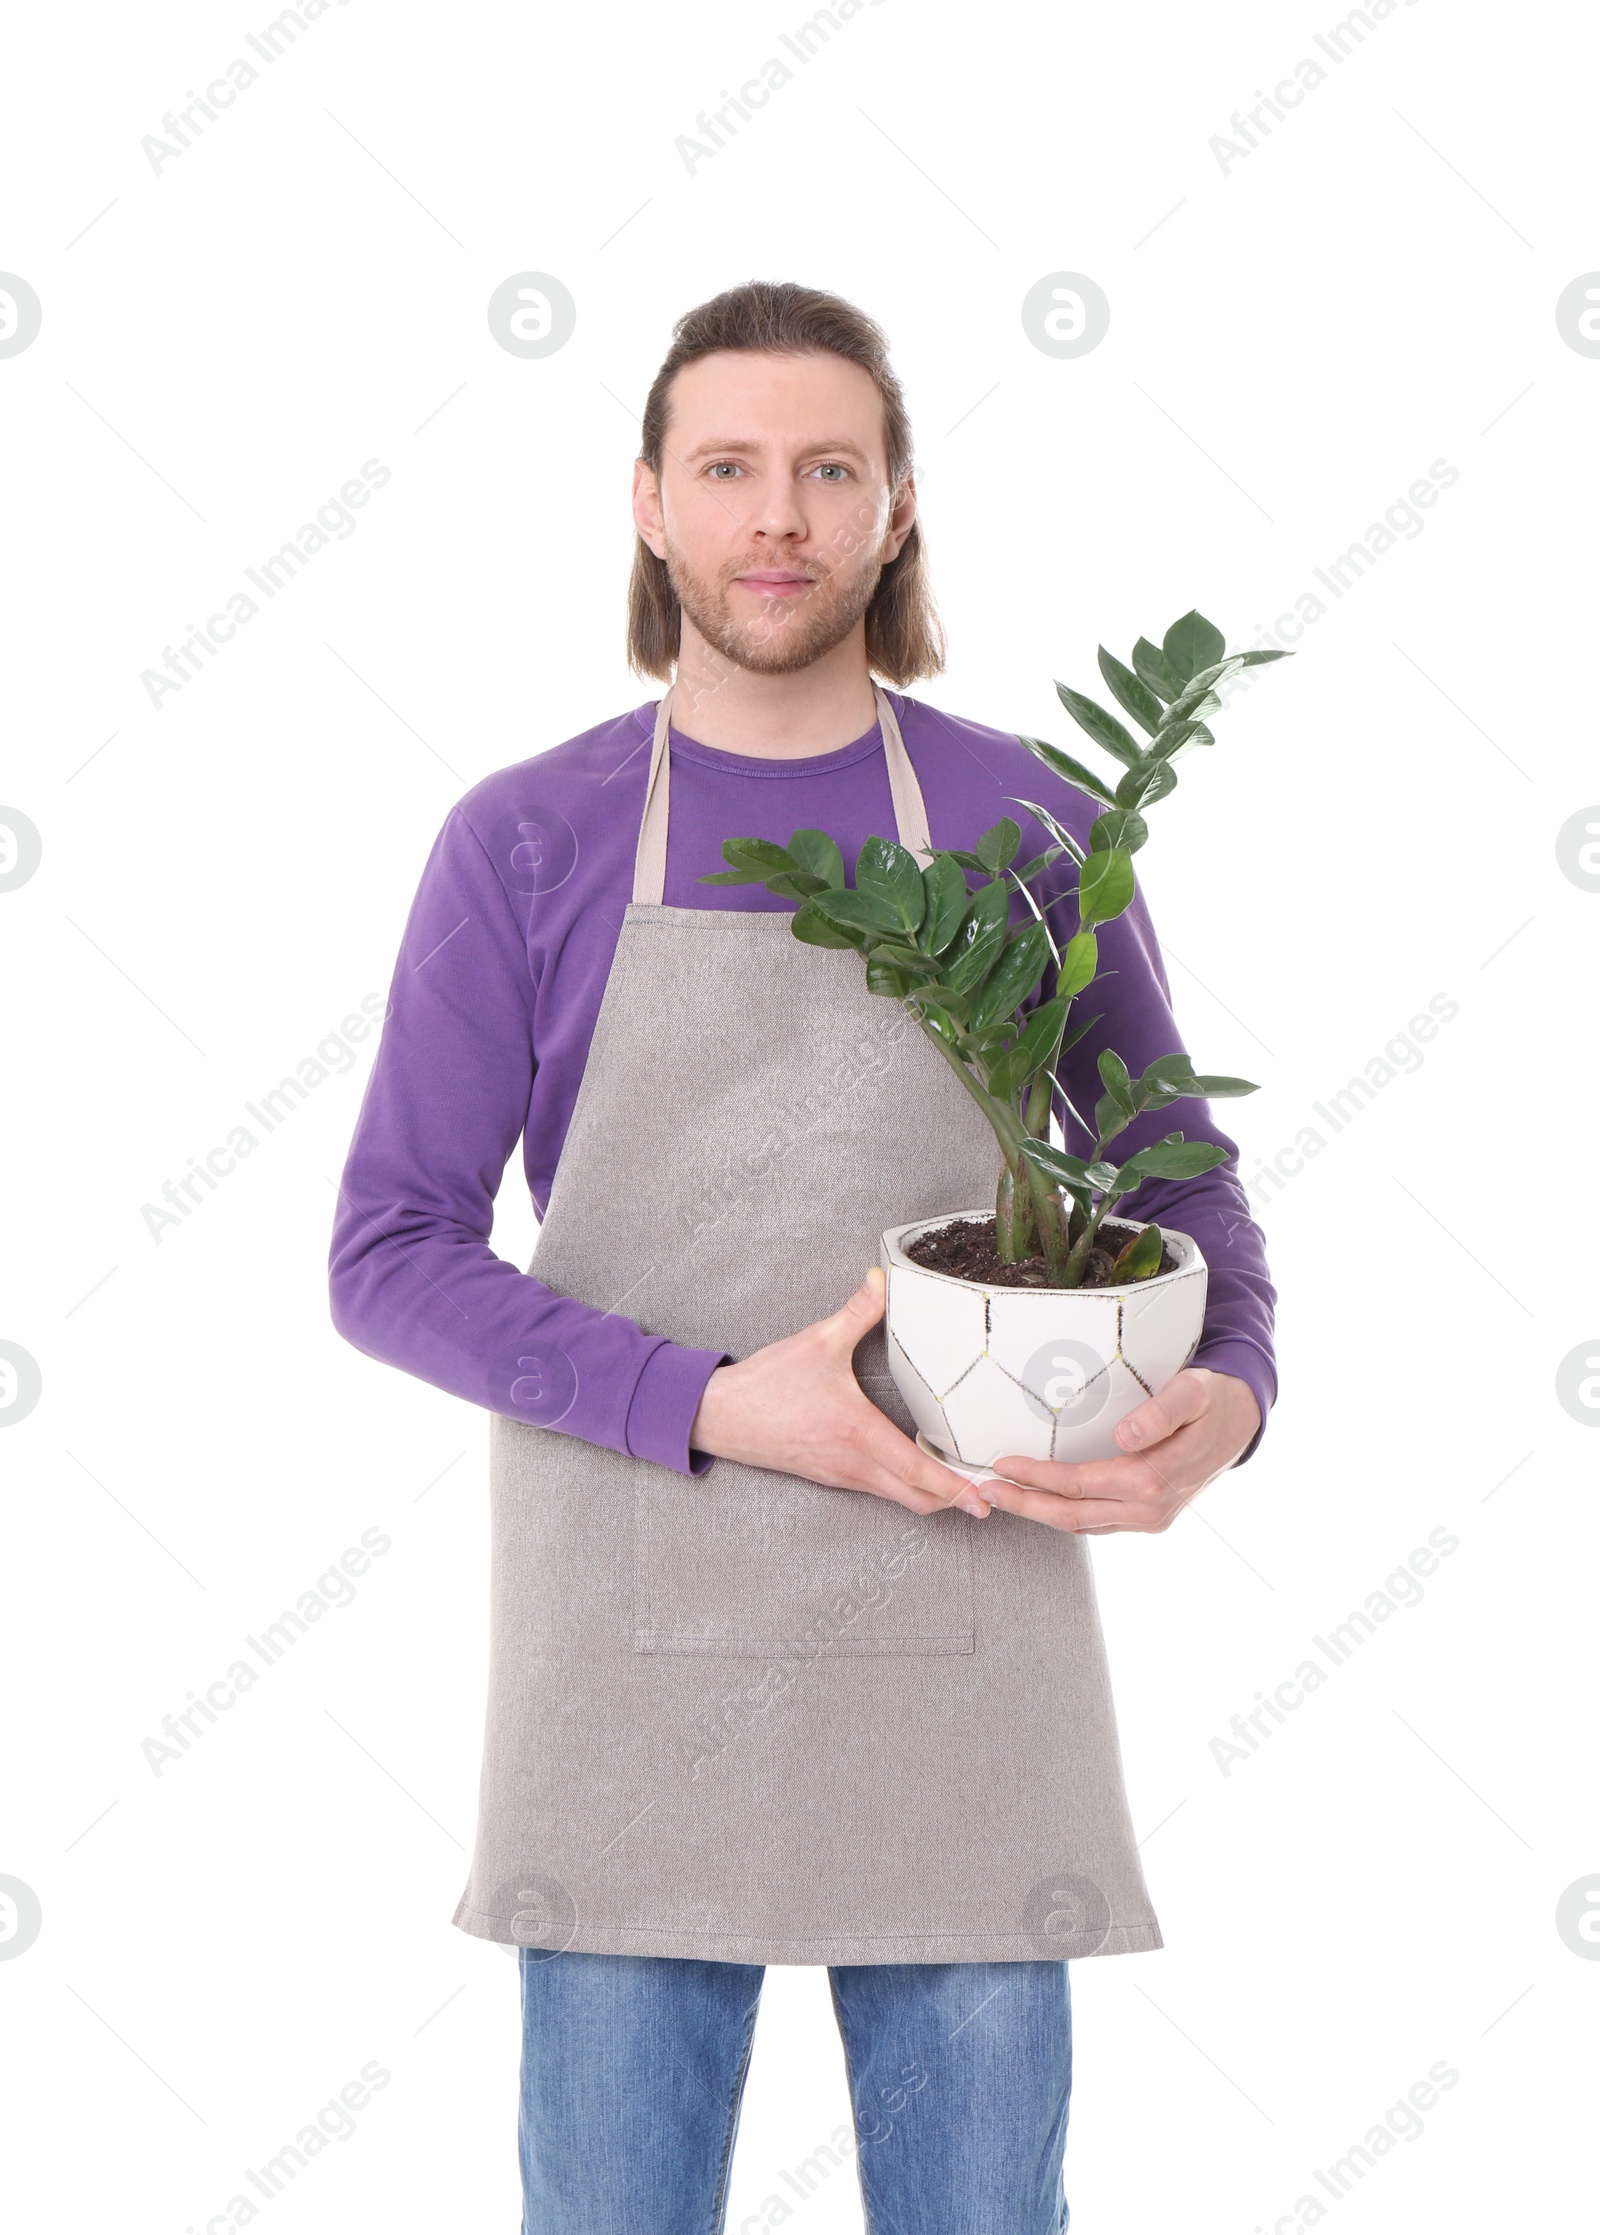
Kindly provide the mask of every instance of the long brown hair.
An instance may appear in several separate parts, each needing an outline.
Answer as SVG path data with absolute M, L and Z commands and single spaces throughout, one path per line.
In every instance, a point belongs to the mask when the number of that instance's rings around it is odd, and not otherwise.
M 896 490 L 912 468 L 912 437 L 901 387 L 889 362 L 887 337 L 872 319 L 842 297 L 796 284 L 752 281 L 718 295 L 678 318 L 670 347 L 650 389 L 643 416 L 640 457 L 660 477 L 672 383 L 682 368 L 714 352 L 830 353 L 858 365 L 874 382 L 882 399 L 889 483 Z M 893 561 L 885 566 L 864 619 L 869 667 L 895 686 L 942 671 L 946 644 L 931 592 L 921 527 L 917 521 Z M 637 535 L 628 598 L 628 664 L 643 677 L 670 678 L 680 649 L 682 614 L 664 562 Z

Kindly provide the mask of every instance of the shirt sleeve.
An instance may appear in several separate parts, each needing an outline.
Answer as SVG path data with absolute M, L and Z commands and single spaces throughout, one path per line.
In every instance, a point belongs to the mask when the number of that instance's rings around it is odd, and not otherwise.
M 689 1432 L 707 1380 L 731 1355 L 687 1348 L 644 1333 L 634 1321 L 563 1296 L 495 1254 L 489 1244 L 495 1192 L 526 1123 L 535 1071 L 534 990 L 524 932 L 490 859 L 458 805 L 435 839 L 409 914 L 377 1051 L 341 1180 L 329 1261 L 330 1308 L 335 1329 L 358 1350 L 490 1410 L 695 1476 L 709 1470 L 711 1455 L 690 1451 Z
M 1276 1292 L 1268 1274 L 1264 1236 L 1252 1217 L 1239 1173 L 1239 1146 L 1215 1121 L 1209 1101 L 1185 1098 L 1139 1117 L 1117 1138 L 1108 1153 L 1119 1162 L 1173 1130 L 1181 1130 L 1187 1140 L 1211 1140 L 1227 1151 L 1227 1161 L 1194 1178 L 1177 1181 L 1147 1179 L 1121 1200 L 1120 1211 L 1192 1234 L 1208 1264 L 1207 1302 L 1201 1339 L 1190 1363 L 1245 1380 L 1257 1399 L 1261 1424 L 1234 1464 L 1243 1465 L 1258 1449 L 1278 1389 L 1273 1341 Z M 1154 1059 L 1187 1051 L 1174 1020 L 1168 981 L 1147 904 L 1136 881 L 1135 897 L 1123 915 L 1097 928 L 1101 972 L 1075 1006 L 1101 1018 L 1057 1068 L 1073 1109 L 1055 1103 L 1069 1153 L 1087 1155 L 1093 1145 L 1094 1106 L 1104 1089 L 1097 1070 L 1100 1051 L 1113 1048 L 1135 1077 Z M 1075 925 L 1069 906 L 1050 920 L 1059 937 Z

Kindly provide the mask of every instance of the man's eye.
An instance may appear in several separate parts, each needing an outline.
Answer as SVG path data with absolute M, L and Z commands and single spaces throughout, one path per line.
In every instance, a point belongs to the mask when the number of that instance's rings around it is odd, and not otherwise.
M 825 463 L 816 470 L 820 473 L 830 475 L 846 476 L 848 472 L 847 468 L 841 464 L 835 463 Z
M 735 461 L 720 461 L 714 463 L 710 469 L 713 475 L 731 474 L 736 473 L 739 469 Z

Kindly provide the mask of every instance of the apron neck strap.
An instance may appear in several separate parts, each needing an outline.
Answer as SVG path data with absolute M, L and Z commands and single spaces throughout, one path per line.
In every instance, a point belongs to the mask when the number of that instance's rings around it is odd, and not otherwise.
M 668 737 L 672 691 L 670 686 L 658 704 L 636 858 L 632 899 L 636 903 L 661 905 L 664 893 L 668 831 L 669 761 Z M 875 708 L 882 736 L 899 843 L 923 863 L 932 851 L 924 799 L 891 704 L 883 690 L 874 683 Z

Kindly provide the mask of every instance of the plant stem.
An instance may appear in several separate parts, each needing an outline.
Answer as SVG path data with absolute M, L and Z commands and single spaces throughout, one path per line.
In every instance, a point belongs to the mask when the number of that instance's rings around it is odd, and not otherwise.
M 1095 1244 L 1101 1223 L 1116 1202 L 1120 1200 L 1124 1190 L 1116 1193 L 1105 1193 L 1073 1245 L 1066 1262 L 1066 1276 L 1060 1285 L 1075 1287 L 1082 1284 L 1089 1256 Z
M 1017 1114 L 1008 1104 L 989 1094 L 977 1084 L 960 1055 L 924 1020 L 919 1012 L 914 1012 L 923 1031 L 956 1073 L 963 1086 L 982 1110 L 995 1133 L 1004 1160 L 1013 1160 L 1017 1157 L 1024 1131 Z
M 1079 1286 L 1088 1247 L 1081 1239 L 1069 1247 L 1073 1219 L 1060 1189 L 1020 1153 L 1023 1140 L 1035 1136 L 1014 1107 L 979 1086 L 958 1052 L 912 1007 L 922 1030 L 949 1064 L 991 1125 L 1001 1150 L 1001 1171 L 997 1180 L 995 1221 L 996 1247 L 1002 1262 L 1017 1262 L 1038 1251 L 1047 1260 L 1053 1285 Z M 1026 1189 L 1019 1191 L 1016 1180 L 1025 1165 Z
M 979 1086 L 959 1053 L 914 1010 L 925 1034 L 939 1050 L 990 1123 L 1000 1149 L 1001 1161 L 995 1196 L 996 1250 L 1002 1262 L 1014 1264 L 1032 1255 L 1041 1244 L 1053 1268 L 1062 1252 L 1059 1199 L 1041 1174 L 1029 1165 L 1023 1190 L 1016 1183 L 1025 1160 L 1020 1155 L 1021 1142 L 1029 1135 L 1016 1109 Z
M 996 1191 L 995 1229 L 997 1253 L 1002 1263 L 1017 1263 L 1035 1254 L 1035 1201 L 1031 1189 L 1018 1191 L 1016 1165 L 1006 1158 L 1001 1165 Z
M 1027 1101 L 1024 1121 L 1028 1132 L 1033 1137 L 1044 1138 L 1050 1111 L 1050 1075 L 1056 1059 L 1053 1054 L 1031 1085 Z
M 1041 1253 L 1049 1268 L 1052 1285 L 1067 1285 L 1062 1277 L 1069 1255 L 1067 1238 L 1068 1218 L 1061 1189 L 1028 1160 L 1024 1159 Z

